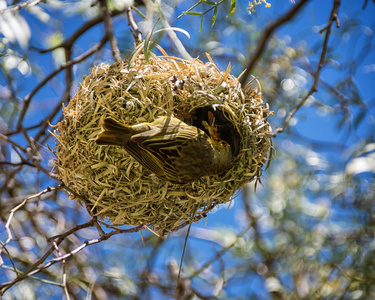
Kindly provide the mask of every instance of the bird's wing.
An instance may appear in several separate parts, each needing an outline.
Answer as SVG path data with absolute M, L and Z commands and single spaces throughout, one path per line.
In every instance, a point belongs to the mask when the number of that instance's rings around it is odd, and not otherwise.
M 159 176 L 174 181 L 178 176 L 176 168 L 173 162 L 176 158 L 180 158 L 184 148 L 188 147 L 191 142 L 196 143 L 197 139 L 204 136 L 204 132 L 195 127 L 186 125 L 181 125 L 164 128 L 166 127 L 151 130 L 132 136 L 130 140 L 125 147 L 127 151 L 143 165 Z

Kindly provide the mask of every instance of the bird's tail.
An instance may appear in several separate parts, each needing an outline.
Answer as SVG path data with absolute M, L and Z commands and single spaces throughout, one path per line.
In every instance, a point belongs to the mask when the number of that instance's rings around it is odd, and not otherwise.
M 102 131 L 98 135 L 95 141 L 97 145 L 111 145 L 124 146 L 124 144 L 128 142 L 131 136 L 136 133 L 131 126 L 124 125 L 118 122 L 111 118 L 106 118 L 102 125 Z

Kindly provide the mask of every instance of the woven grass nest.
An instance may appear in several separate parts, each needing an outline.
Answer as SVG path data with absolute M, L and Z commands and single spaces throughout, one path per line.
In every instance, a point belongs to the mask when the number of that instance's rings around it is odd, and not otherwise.
M 56 157 L 54 171 L 65 185 L 72 191 L 71 198 L 86 206 L 89 213 L 97 216 L 104 224 L 137 226 L 142 224 L 155 233 L 162 235 L 177 229 L 183 222 L 196 222 L 218 205 L 230 201 L 236 192 L 249 182 L 255 180 L 260 181 L 263 167 L 269 160 L 272 147 L 270 136 L 271 129 L 267 119 L 270 112 L 267 104 L 263 102 L 259 86 L 255 80 L 242 89 L 238 79 L 229 73 L 230 65 L 224 73 L 219 70 L 208 55 L 208 64 L 197 59 L 190 61 L 168 56 L 164 52 L 164 56 L 152 56 L 147 63 L 141 53 L 132 61 L 130 69 L 126 60 L 94 67 L 90 75 L 86 76 L 68 106 L 63 108 L 64 119 L 56 125 L 54 132 L 56 146 L 53 150 Z M 223 128 L 220 134 L 231 146 L 234 157 L 231 167 L 223 174 L 203 177 L 189 184 L 176 184 L 161 180 L 141 165 L 122 148 L 113 146 L 97 146 L 95 141 L 104 119 L 110 117 L 129 125 L 145 122 L 152 122 L 156 117 L 171 114 L 188 124 L 203 128 L 200 124 L 209 111 L 213 112 L 220 128 Z

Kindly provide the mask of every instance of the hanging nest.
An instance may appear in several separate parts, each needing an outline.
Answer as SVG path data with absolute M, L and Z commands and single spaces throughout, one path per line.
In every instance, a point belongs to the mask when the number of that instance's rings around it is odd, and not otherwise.
M 205 64 L 197 59 L 190 61 L 168 56 L 152 56 L 147 63 L 142 55 L 138 55 L 129 68 L 127 60 L 94 67 L 91 74 L 84 79 L 68 106 L 63 108 L 64 119 L 56 125 L 54 133 L 56 146 L 53 150 L 56 157 L 54 171 L 65 185 L 72 191 L 71 198 L 86 206 L 90 214 L 95 215 L 103 222 L 115 225 L 143 225 L 162 236 L 185 222 L 197 222 L 216 206 L 231 200 L 235 193 L 247 183 L 254 180 L 260 181 L 262 169 L 269 159 L 272 146 L 270 136 L 271 129 L 267 119 L 270 112 L 267 104 L 263 103 L 259 86 L 255 80 L 242 89 L 238 79 L 229 74 L 230 67 L 224 72 L 219 71 L 208 55 L 209 62 Z M 95 141 L 104 119 L 110 117 L 124 124 L 132 125 L 144 122 L 152 122 L 158 117 L 172 114 L 186 123 L 199 127 L 203 130 L 202 121 L 206 120 L 209 110 L 214 114 L 218 125 L 220 137 L 231 145 L 233 160 L 230 168 L 220 175 L 207 176 L 188 184 L 176 184 L 160 179 L 139 163 L 122 148 L 111 146 L 97 146 Z

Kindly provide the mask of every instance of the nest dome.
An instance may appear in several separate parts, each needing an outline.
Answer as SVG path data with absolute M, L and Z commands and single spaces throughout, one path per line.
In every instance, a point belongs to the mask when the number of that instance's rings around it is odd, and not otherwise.
M 271 147 L 270 128 L 267 118 L 270 112 L 267 104 L 263 102 L 259 86 L 252 86 L 255 81 L 242 88 L 237 78 L 230 74 L 230 65 L 226 72 L 221 72 L 208 56 L 210 62 L 204 63 L 197 59 L 190 61 L 168 56 L 151 56 L 147 63 L 142 55 L 138 55 L 128 67 L 129 61 L 121 61 L 94 67 L 90 75 L 86 76 L 68 106 L 63 108 L 63 120 L 57 124 L 54 133 L 56 146 L 53 150 L 56 157 L 54 171 L 62 182 L 73 192 L 70 196 L 85 206 L 91 215 L 96 215 L 103 222 L 115 225 L 144 225 L 152 231 L 162 235 L 177 229 L 183 222 L 197 222 L 216 206 L 231 200 L 234 194 L 248 182 L 260 179 L 263 167 L 269 159 Z M 203 128 L 202 121 L 207 118 L 208 111 L 212 112 L 217 120 L 220 136 L 230 144 L 234 157 L 229 169 L 220 175 L 206 176 L 188 184 L 176 184 L 160 179 L 140 164 L 122 148 L 111 146 L 97 146 L 95 141 L 104 119 L 110 117 L 124 124 L 131 125 L 154 121 L 158 116 L 173 115 L 188 124 Z

